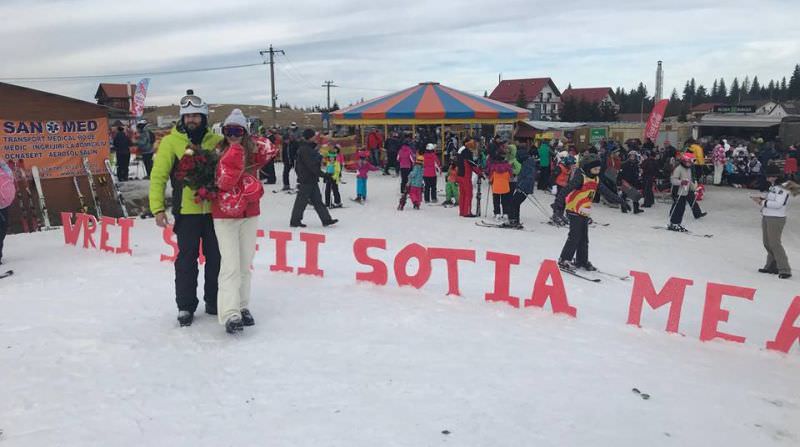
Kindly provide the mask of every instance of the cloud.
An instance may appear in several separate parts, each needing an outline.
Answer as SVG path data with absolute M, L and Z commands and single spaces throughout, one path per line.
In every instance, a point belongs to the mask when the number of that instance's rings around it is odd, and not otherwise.
M 686 79 L 693 78 L 709 87 L 715 77 L 756 76 L 762 81 L 789 75 L 794 64 L 800 61 L 800 31 L 791 21 L 800 11 L 800 1 L 763 0 L 758 3 L 758 21 L 770 26 L 753 25 L 753 1 L 730 0 L 722 7 L 718 2 L 678 0 L 656 6 L 631 0 L 557 2 L 516 0 L 500 3 L 480 0 L 426 2 L 418 0 L 358 2 L 350 0 L 322 3 L 306 0 L 263 2 L 253 0 L 173 2 L 142 0 L 133 8 L 119 9 L 99 0 L 25 2 L 13 0 L 0 4 L 0 16 L 14 18 L 0 30 L 0 52 L 4 55 L 0 78 L 160 71 L 262 62 L 257 51 L 272 43 L 287 53 L 276 57 L 276 79 L 279 101 L 300 105 L 324 104 L 323 80 L 333 80 L 341 87 L 332 89 L 332 96 L 343 105 L 431 80 L 476 93 L 493 90 L 500 72 L 504 78 L 550 76 L 563 91 L 569 82 L 574 86 L 620 86 L 631 88 L 643 81 L 653 92 L 656 60 L 665 61 L 665 93 L 682 88 Z M 186 88 L 193 88 L 214 102 L 268 103 L 267 65 L 226 71 L 153 76 L 148 104 L 174 103 Z M 67 81 L 21 84 L 91 100 L 99 82 L 134 82 L 139 79 L 112 78 L 87 81 Z

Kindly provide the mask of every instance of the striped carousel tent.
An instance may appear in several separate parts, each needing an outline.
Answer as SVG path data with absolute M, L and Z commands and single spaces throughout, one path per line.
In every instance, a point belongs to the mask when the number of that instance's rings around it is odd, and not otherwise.
M 434 124 L 438 125 L 479 123 L 488 124 L 513 123 L 520 120 L 528 120 L 528 110 L 447 87 L 435 82 L 425 82 L 398 92 L 360 103 L 331 113 L 332 122 L 341 125 L 383 125 Z

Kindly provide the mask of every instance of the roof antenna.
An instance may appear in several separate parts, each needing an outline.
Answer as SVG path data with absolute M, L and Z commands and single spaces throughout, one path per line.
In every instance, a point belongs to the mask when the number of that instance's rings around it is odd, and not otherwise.
M 502 73 L 500 73 L 502 72 L 498 73 L 498 83 L 502 82 Z

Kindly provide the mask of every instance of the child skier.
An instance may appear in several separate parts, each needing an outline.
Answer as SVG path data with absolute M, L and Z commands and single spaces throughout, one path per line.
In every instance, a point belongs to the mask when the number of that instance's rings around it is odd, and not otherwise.
M 325 206 L 331 208 L 340 208 L 342 207 L 340 194 L 338 185 L 340 180 L 341 172 L 341 165 L 338 159 L 338 149 L 334 148 L 327 153 L 327 159 L 325 165 L 325 172 L 329 175 L 325 177 Z M 333 195 L 334 200 L 331 204 L 331 192 Z
M 561 253 L 558 264 L 561 269 L 573 271 L 578 267 L 588 271 L 598 270 L 589 262 L 588 243 L 588 227 L 594 195 L 599 191 L 609 202 L 618 203 L 621 207 L 629 209 L 628 205 L 609 189 L 605 184 L 601 183 L 598 177 L 601 169 L 601 162 L 595 154 L 587 154 L 582 158 L 581 169 L 575 173 L 567 186 L 558 195 L 563 196 L 569 223 L 569 234 Z M 573 263 L 573 256 L 577 257 Z
M 397 158 L 398 164 L 400 168 L 401 180 L 401 193 L 405 194 L 408 181 L 408 178 L 415 161 L 415 156 L 412 148 L 410 139 L 406 138 L 398 153 Z
M 449 165 L 447 177 L 446 190 L 446 198 L 444 204 L 446 206 L 458 206 L 458 197 L 459 193 L 457 175 L 458 177 L 457 163 L 455 157 L 452 157 Z
M 441 170 L 441 166 L 438 157 L 434 151 L 436 146 L 431 143 L 426 145 L 425 153 L 423 155 L 424 160 L 423 165 L 424 195 L 424 199 L 425 203 L 437 203 L 437 176 Z
M 414 209 L 420 209 L 420 205 L 422 200 L 422 193 L 424 182 L 423 170 L 424 160 L 424 155 L 418 155 L 416 159 L 415 164 L 409 175 L 409 191 L 408 195 L 412 202 Z
M 493 207 L 495 220 L 499 222 L 504 222 L 503 211 L 508 212 L 508 200 L 510 197 L 510 182 L 512 167 L 505 159 L 504 154 L 498 152 L 494 155 L 493 159 L 488 165 L 487 169 L 489 181 L 492 189 Z
M 508 227 L 523 229 L 520 219 L 520 207 L 529 194 L 533 194 L 535 183 L 537 162 L 526 149 L 518 152 L 516 157 L 520 167 L 517 177 L 516 185 L 511 194 L 511 198 L 508 212 L 509 216 Z
M 556 225 L 561 226 L 565 226 L 569 223 L 563 214 L 564 206 L 564 196 L 559 193 L 567 187 L 576 163 L 574 156 L 568 154 L 561 159 L 554 172 L 555 176 L 552 180 L 556 189 L 554 201 L 551 207 L 554 211 L 551 221 Z
M 750 196 L 754 201 L 761 206 L 762 222 L 762 232 L 763 244 L 767 252 L 767 260 L 765 266 L 757 271 L 763 273 L 778 274 L 780 279 L 787 279 L 791 277 L 791 270 L 786 253 L 781 243 L 781 236 L 785 223 L 790 193 L 793 197 L 800 194 L 800 185 L 790 181 L 779 183 L 778 179 L 781 173 L 779 166 L 774 164 L 768 164 L 765 169 L 765 174 L 769 187 L 768 191 L 760 196 Z
M 670 223 L 668 227 L 670 231 L 684 232 L 688 231 L 681 225 L 687 202 L 689 202 L 692 209 L 693 216 L 697 219 L 704 217 L 707 213 L 703 213 L 696 201 L 695 194 L 697 184 L 693 182 L 693 175 L 692 166 L 695 158 L 693 154 L 688 152 L 680 155 L 680 163 L 673 171 L 671 177 L 673 203 L 670 212 Z
M 359 159 L 357 167 L 357 178 L 356 191 L 357 195 L 354 201 L 361 203 L 367 199 L 367 185 L 368 173 L 371 171 L 376 171 L 380 169 L 370 163 L 367 159 L 368 155 L 368 151 L 359 151 Z

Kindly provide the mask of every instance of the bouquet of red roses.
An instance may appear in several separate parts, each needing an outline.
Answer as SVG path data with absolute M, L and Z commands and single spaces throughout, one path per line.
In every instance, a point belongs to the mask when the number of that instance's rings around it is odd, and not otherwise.
M 186 150 L 182 158 L 179 160 L 175 175 L 176 179 L 195 191 L 195 202 L 199 203 L 204 200 L 212 200 L 216 197 L 218 190 L 215 184 L 215 173 L 219 158 L 218 154 L 214 151 L 206 151 L 189 147 Z

